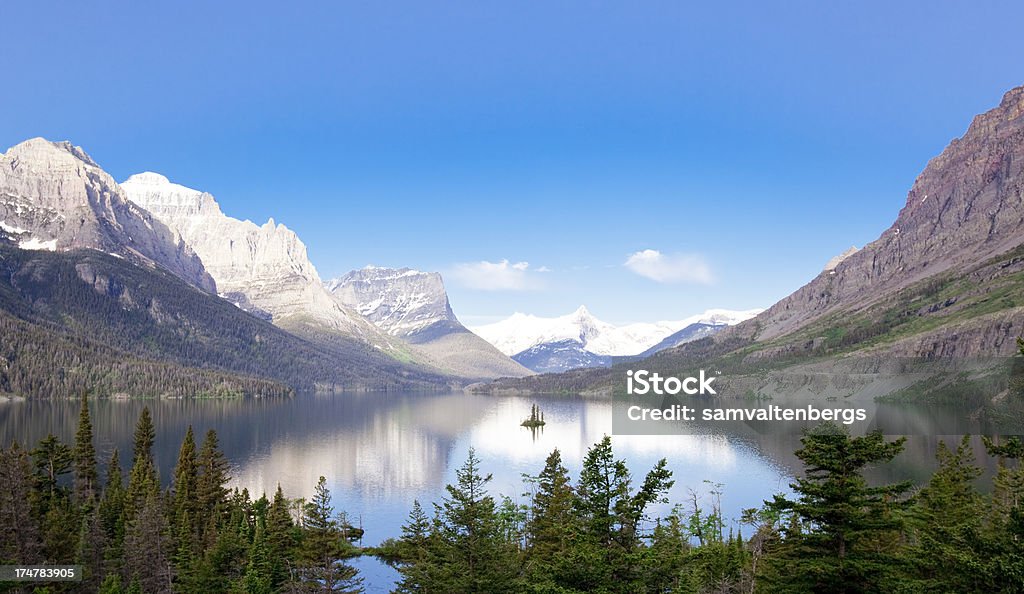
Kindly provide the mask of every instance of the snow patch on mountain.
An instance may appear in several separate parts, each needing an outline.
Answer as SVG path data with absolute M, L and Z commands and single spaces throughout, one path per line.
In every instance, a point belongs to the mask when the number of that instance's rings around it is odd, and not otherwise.
M 379 335 L 374 327 L 335 299 L 323 286 L 315 268 L 308 258 L 306 247 L 294 232 L 271 218 L 261 226 L 247 220 L 239 220 L 225 215 L 211 194 L 171 182 L 167 177 L 157 173 L 147 172 L 130 176 L 121 186 L 132 202 L 147 210 L 178 234 L 201 258 L 207 270 L 216 281 L 219 292 L 237 305 L 261 317 L 271 317 L 275 324 L 309 322 L 337 331 L 358 336 L 374 344 L 383 344 L 373 336 Z
M 586 350 L 597 355 L 622 356 L 632 356 L 640 354 L 675 332 L 695 323 L 732 325 L 757 315 L 761 310 L 736 311 L 721 309 L 712 309 L 681 320 L 631 324 L 618 326 L 599 320 L 590 313 L 585 306 L 581 306 L 574 312 L 564 316 L 547 318 L 520 313 L 516 313 L 504 320 L 491 324 L 472 327 L 471 330 L 508 355 L 515 355 L 537 345 L 560 342 L 568 340 L 578 341 Z
M 351 307 L 389 334 L 396 336 L 406 336 L 414 334 L 441 321 L 458 322 L 449 304 L 441 274 L 434 272 L 424 272 L 407 268 L 393 269 L 368 266 L 327 282 L 325 286 L 341 302 Z

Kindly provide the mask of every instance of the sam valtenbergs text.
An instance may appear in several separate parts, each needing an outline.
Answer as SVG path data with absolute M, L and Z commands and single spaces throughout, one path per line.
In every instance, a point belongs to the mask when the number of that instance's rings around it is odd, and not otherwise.
M 791 408 L 775 405 L 762 408 L 720 408 L 698 409 L 682 405 L 673 405 L 662 408 L 648 408 L 633 404 L 626 411 L 627 417 L 632 421 L 693 421 L 699 419 L 703 421 L 808 421 L 812 422 L 831 421 L 840 421 L 846 425 L 866 420 L 867 414 L 864 409 L 842 408 L 828 408 L 820 409 L 810 405 L 800 408 Z

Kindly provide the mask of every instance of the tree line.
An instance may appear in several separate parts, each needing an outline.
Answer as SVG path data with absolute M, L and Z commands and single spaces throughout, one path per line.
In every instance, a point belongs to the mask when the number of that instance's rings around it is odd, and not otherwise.
M 804 464 L 804 473 L 791 484 L 792 495 L 776 495 L 760 508 L 745 510 L 736 530 L 728 529 L 718 501 L 721 486 L 711 488 L 715 499 L 708 509 L 696 499 L 677 503 L 665 517 L 651 518 L 652 504 L 665 503 L 673 481 L 663 459 L 634 487 L 625 462 L 615 457 L 608 436 L 588 450 L 576 482 L 569 476 L 558 450 L 552 451 L 539 475 L 526 477 L 530 492 L 524 505 L 487 493 L 488 476 L 473 452 L 430 515 L 416 501 L 400 538 L 384 542 L 377 553 L 397 567 L 402 576 L 397 593 L 725 593 L 1024 592 L 1024 473 L 1020 465 L 1024 445 L 1018 438 L 985 442 L 988 454 L 999 459 L 990 493 L 983 495 L 975 484 L 980 475 L 968 437 L 952 448 L 940 443 L 937 470 L 926 485 L 914 492 L 908 482 L 872 486 L 863 476 L 868 467 L 890 461 L 902 451 L 905 438 L 889 441 L 878 432 L 854 438 L 835 425 L 824 425 L 804 436 L 796 455 Z
M 323 476 L 310 500 L 288 500 L 281 490 L 254 500 L 246 490 L 228 490 L 230 468 L 211 429 L 199 443 L 191 428 L 186 431 L 170 484 L 162 489 L 153 457 L 155 429 L 147 407 L 136 424 L 130 469 L 124 474 L 116 449 L 100 478 L 87 399 L 83 398 L 75 442 L 69 445 L 50 435 L 29 451 L 15 443 L 0 452 L 0 564 L 75 563 L 84 566 L 83 582 L 43 584 L 31 591 L 15 583 L 0 583 L 0 591 L 136 593 L 184 593 L 361 592 L 362 580 L 346 558 L 371 553 L 399 569 L 396 593 L 532 593 L 995 592 L 1024 592 L 1024 443 L 1019 438 L 983 439 L 986 453 L 998 462 L 990 484 L 979 485 L 981 474 L 968 436 L 955 446 L 939 445 L 937 471 L 917 490 L 908 482 L 873 485 L 863 475 L 868 468 L 889 462 L 903 450 L 905 438 L 889 440 L 878 432 L 856 437 L 831 424 L 805 434 L 795 455 L 804 463 L 788 494 L 778 494 L 758 508 L 747 509 L 731 528 L 719 505 L 721 486 L 713 486 L 710 506 L 693 495 L 686 501 L 668 501 L 674 480 L 664 458 L 636 483 L 607 436 L 588 450 L 577 478 L 570 477 L 558 450 L 551 451 L 538 475 L 524 477 L 525 499 L 490 494 L 490 479 L 472 449 L 442 498 L 427 509 L 415 501 L 400 536 L 364 550 L 354 546 L 363 533 L 335 511 Z M 653 511 L 672 502 L 671 511 L 657 518 Z
M 253 500 L 247 490 L 229 490 L 230 466 L 220 449 L 216 432 L 210 429 L 199 443 L 189 426 L 182 443 L 170 486 L 162 489 L 153 455 L 155 428 L 148 408 L 144 408 L 135 427 L 131 466 L 125 477 L 116 448 L 107 464 L 106 477 L 100 477 L 87 398 L 83 397 L 75 442 L 69 446 L 50 434 L 29 451 L 15 442 L 0 453 L 0 564 L 81 564 L 83 581 L 29 585 L 0 581 L 0 590 L 42 593 L 71 592 L 99 592 L 103 594 L 186 593 L 360 592 L 361 580 L 344 560 L 358 552 L 353 543 L 363 532 L 349 525 L 333 508 L 325 477 L 321 477 L 310 501 L 286 499 L 280 487 L 270 499 L 265 495 Z

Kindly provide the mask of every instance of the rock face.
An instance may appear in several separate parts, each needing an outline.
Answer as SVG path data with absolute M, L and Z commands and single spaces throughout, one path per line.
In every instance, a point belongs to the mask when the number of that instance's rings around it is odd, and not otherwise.
M 441 275 L 437 273 L 416 271 L 408 268 L 394 269 L 368 267 L 348 273 L 325 284 L 328 290 L 343 303 L 354 309 L 390 335 L 402 337 L 412 336 L 439 322 L 458 322 L 450 306 Z
M 895 222 L 876 240 L 838 263 L 833 270 L 825 272 L 736 331 L 759 340 L 771 339 L 796 330 L 830 312 L 845 308 L 862 308 L 913 283 L 940 273 L 956 271 L 1024 244 L 1024 87 L 1018 87 L 1006 93 L 997 108 L 976 117 L 963 137 L 953 140 L 939 156 L 931 160 L 915 181 Z
M 163 223 L 129 201 L 121 187 L 80 148 L 65 142 L 50 142 L 40 137 L 19 144 L 0 156 L 0 235 L 23 249 L 42 249 L 61 251 L 86 248 L 105 252 L 145 266 L 161 268 L 199 288 L 211 292 L 217 289 L 199 257 Z
M 451 308 L 441 275 L 435 272 L 422 272 L 406 268 L 398 269 L 366 267 L 330 281 L 325 285 L 339 301 L 359 313 L 389 335 L 400 338 L 408 344 L 418 358 L 440 369 L 463 377 L 486 379 L 527 376 L 531 372 L 467 329 L 458 320 Z
M 229 217 L 223 213 L 212 195 L 171 182 L 160 174 L 148 172 L 131 176 L 121 184 L 129 199 L 172 229 L 196 252 L 216 282 L 220 294 L 237 305 L 288 329 L 315 327 L 358 337 L 383 348 L 391 348 L 390 342 L 381 338 L 375 328 L 331 296 L 323 286 L 317 272 L 307 256 L 306 247 L 293 231 L 271 219 L 261 226 Z

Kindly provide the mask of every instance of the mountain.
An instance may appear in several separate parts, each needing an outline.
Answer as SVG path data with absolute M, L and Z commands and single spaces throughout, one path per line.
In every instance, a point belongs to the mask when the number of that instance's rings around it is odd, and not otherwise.
M 609 366 L 614 356 L 636 356 L 652 349 L 668 336 L 696 324 L 712 326 L 733 324 L 753 316 L 761 310 L 744 311 L 710 310 L 683 320 L 651 323 L 637 323 L 619 327 L 602 321 L 593 316 L 583 305 L 573 313 L 555 318 L 545 318 L 519 313 L 496 323 L 475 327 L 472 330 L 515 360 L 534 371 L 545 373 L 585 367 Z M 678 342 L 685 342 L 685 335 L 680 335 Z
M 648 323 L 639 323 L 617 326 L 602 321 L 593 316 L 585 306 L 580 306 L 575 312 L 560 317 L 546 318 L 520 313 L 516 313 L 504 320 L 491 324 L 470 328 L 506 354 L 515 355 L 537 345 L 572 340 L 578 341 L 589 352 L 599 355 L 620 356 L 635 356 L 650 348 L 667 336 L 682 329 L 691 324 L 701 322 L 711 324 L 733 324 L 753 316 L 761 310 L 735 311 L 713 309 L 683 320 Z
M 531 347 L 513 356 L 513 359 L 525 367 L 538 373 L 559 373 L 574 369 L 584 368 L 607 367 L 612 364 L 613 357 L 606 355 L 599 355 L 586 350 L 579 340 L 566 339 L 559 341 L 543 343 Z
M 170 182 L 164 175 L 147 172 L 130 176 L 121 186 L 130 200 L 173 230 L 200 258 L 216 282 L 220 294 L 240 307 L 300 336 L 319 342 L 340 342 L 344 348 L 350 339 L 362 341 L 399 359 L 409 360 L 409 354 L 401 341 L 391 339 L 357 313 L 338 301 L 325 289 L 315 268 L 308 258 L 305 246 L 293 231 L 271 219 L 262 225 L 236 219 L 224 214 L 211 194 Z
M 16 145 L 0 156 L 0 237 L 25 249 L 60 251 L 87 248 L 111 254 L 141 265 L 164 269 L 193 285 L 207 291 L 216 291 L 215 284 L 199 257 L 166 226 L 147 212 L 131 203 L 120 186 L 81 149 L 66 142 L 51 142 L 38 137 Z
M 723 322 L 717 323 L 695 322 L 672 334 L 640 354 L 641 358 L 650 356 L 656 353 L 670 348 L 674 348 L 686 343 L 708 337 L 726 328 L 729 324 Z
M 327 282 L 326 287 L 340 302 L 356 311 L 389 335 L 403 339 L 421 359 L 441 369 L 463 377 L 487 379 L 528 375 L 529 371 L 465 328 L 456 317 L 450 305 L 441 275 L 435 272 L 422 272 L 407 268 L 397 269 L 366 267 Z
M 73 250 L 65 252 L 31 251 L 0 244 L 0 393 L 32 397 L 65 397 L 87 390 L 102 397 L 122 393 L 134 396 L 286 395 L 295 390 L 370 390 L 449 387 L 449 378 L 422 368 L 401 364 L 368 345 L 355 342 L 329 346 L 310 343 L 240 310 L 227 301 L 196 288 L 164 270 L 143 266 L 94 250 Z
M 645 367 L 663 374 L 681 373 L 711 366 L 724 374 L 719 386 L 731 381 L 736 393 L 760 393 L 784 398 L 799 394 L 809 397 L 882 397 L 908 401 L 937 402 L 968 399 L 981 409 L 1005 403 L 1014 376 L 1007 366 L 1018 350 L 1017 338 L 1024 333 L 1024 86 L 1007 92 L 997 107 L 974 118 L 965 135 L 952 141 L 917 177 L 896 220 L 875 240 L 859 250 L 851 249 L 831 261 L 817 277 L 755 317 L 701 340 L 657 353 L 645 361 Z M 625 368 L 582 372 L 522 380 L 513 387 L 530 390 L 589 390 L 613 387 Z

